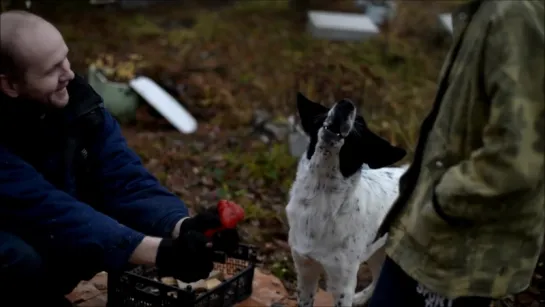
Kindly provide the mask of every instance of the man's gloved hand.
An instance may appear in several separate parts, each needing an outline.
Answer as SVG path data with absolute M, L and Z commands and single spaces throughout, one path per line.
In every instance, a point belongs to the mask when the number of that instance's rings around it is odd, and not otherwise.
M 173 277 L 187 283 L 194 282 L 208 277 L 213 268 L 213 251 L 211 241 L 202 233 L 190 230 L 181 233 L 176 239 L 163 239 L 159 246 L 156 258 L 156 265 L 160 277 L 169 276 Z
M 237 229 L 225 229 L 215 233 L 212 238 L 213 245 L 215 250 L 221 251 L 227 254 L 231 254 L 238 248 L 240 241 L 239 235 Z
M 202 212 L 195 215 L 195 216 L 185 219 L 182 223 L 180 227 L 180 234 L 189 231 L 194 231 L 202 233 L 206 232 L 207 230 L 220 228 L 222 225 L 221 220 L 218 213 L 218 208 L 215 206 L 209 208 Z
M 180 234 L 190 231 L 195 231 L 200 233 L 204 233 L 208 230 L 217 229 L 223 227 L 219 214 L 218 207 L 214 206 L 204 210 L 204 211 L 197 214 L 193 217 L 188 218 L 181 223 L 180 230 Z M 238 248 L 240 240 L 237 229 L 233 228 L 234 229 L 226 229 L 216 232 L 211 238 L 213 242 L 214 250 L 221 251 L 230 254 Z

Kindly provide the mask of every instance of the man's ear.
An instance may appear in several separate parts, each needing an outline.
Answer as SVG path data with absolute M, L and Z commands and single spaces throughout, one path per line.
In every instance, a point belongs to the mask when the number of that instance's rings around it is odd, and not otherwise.
M 297 107 L 303 130 L 308 134 L 311 134 L 319 129 L 317 126 L 321 119 L 320 117 L 326 115 L 329 110 L 328 108 L 310 100 L 302 94 L 303 93 L 298 92 L 297 97 Z
M 0 74 L 0 91 L 10 97 L 15 98 L 19 96 L 19 89 L 17 85 L 18 84 L 13 83 L 8 76 L 4 74 Z
M 365 161 L 371 169 L 376 169 L 384 167 L 389 166 L 403 159 L 407 152 L 402 148 L 394 146 L 384 139 L 374 133 L 368 130 L 365 137 L 365 141 L 367 145 L 367 148 L 365 152 Z

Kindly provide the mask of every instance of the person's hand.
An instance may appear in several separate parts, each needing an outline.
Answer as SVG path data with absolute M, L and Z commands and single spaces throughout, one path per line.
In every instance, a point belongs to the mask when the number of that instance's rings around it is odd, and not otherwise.
M 181 223 L 180 230 L 180 234 L 189 231 L 194 231 L 204 233 L 208 230 L 215 229 L 222 227 L 221 219 L 220 219 L 217 206 L 215 206 L 207 209 L 200 213 L 199 213 L 192 217 L 187 218 Z
M 232 228 L 230 229 L 226 229 L 217 232 L 213 235 L 212 239 L 214 250 L 222 251 L 228 255 L 233 253 L 239 246 L 240 240 L 238 232 L 236 228 Z
M 183 221 L 180 227 L 180 234 L 189 231 L 195 231 L 201 233 L 205 233 L 209 230 L 224 228 L 219 215 L 219 209 L 217 205 L 204 210 L 193 217 L 188 218 Z M 216 232 L 211 238 L 214 246 L 214 250 L 221 251 L 230 254 L 238 248 L 240 240 L 238 232 L 236 228 L 229 228 Z
M 156 265 L 160 277 L 170 276 L 187 283 L 194 282 L 208 277 L 213 268 L 213 253 L 212 244 L 208 238 L 202 233 L 190 230 L 181 233 L 176 239 L 163 239 L 160 244 L 157 252 L 156 261 Z

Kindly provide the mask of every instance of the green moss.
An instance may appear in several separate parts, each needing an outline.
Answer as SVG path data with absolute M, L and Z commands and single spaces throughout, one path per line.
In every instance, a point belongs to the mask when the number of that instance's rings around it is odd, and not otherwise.
M 278 11 L 282 12 L 286 11 L 290 9 L 289 4 L 289 0 L 256 0 L 252 1 L 237 1 L 232 8 L 229 9 L 230 12 L 235 13 L 247 14 L 269 12 Z
M 197 37 L 197 33 L 194 30 L 190 29 L 177 29 L 167 32 L 166 38 L 169 44 L 176 47 L 180 46 L 185 43 L 194 39 Z
M 155 172 L 155 177 L 159 180 L 162 185 L 166 185 L 167 180 L 168 178 L 168 174 L 165 172 Z
M 118 31 L 132 38 L 148 37 L 153 36 L 157 36 L 163 33 L 163 29 L 160 28 L 157 24 L 153 22 L 143 14 L 135 14 L 129 17 L 122 17 L 117 19 L 117 28 L 113 29 L 114 31 Z
M 256 220 L 273 218 L 277 215 L 271 210 L 263 207 L 256 204 L 248 203 L 242 206 L 245 210 L 245 219 L 248 220 Z
M 275 262 L 271 265 L 271 273 L 277 277 L 281 280 L 285 281 L 286 280 L 293 280 L 296 278 L 295 273 L 292 262 L 287 258 L 282 259 L 282 260 Z
M 217 12 L 203 12 L 198 14 L 196 20 L 197 21 L 193 28 L 193 31 L 198 34 L 197 38 L 205 42 L 208 42 L 214 39 L 218 35 L 224 35 L 227 33 L 221 33 L 227 30 L 227 24 L 221 21 L 219 16 Z
M 234 169 L 240 170 L 244 167 L 249 174 L 250 180 L 255 180 L 262 179 L 266 185 L 270 184 L 275 185 L 288 179 L 293 179 L 296 163 L 296 159 L 289 154 L 288 148 L 287 144 L 281 143 L 275 143 L 271 145 L 264 144 L 252 151 L 244 151 L 229 153 L 224 156 Z

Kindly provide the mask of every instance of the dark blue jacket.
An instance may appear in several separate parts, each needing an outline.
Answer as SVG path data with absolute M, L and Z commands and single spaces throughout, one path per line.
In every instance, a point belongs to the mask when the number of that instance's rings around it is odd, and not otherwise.
M 168 191 L 145 169 L 137 155 L 128 147 L 117 122 L 102 106 L 102 100 L 81 77 L 77 76 L 68 86 L 70 97 L 69 104 L 63 109 L 44 112 L 31 102 L 0 96 L 0 231 L 8 231 L 20 236 L 42 253 L 53 256 L 57 252 L 85 255 L 87 259 L 92 259 L 105 270 L 118 269 L 127 265 L 129 257 L 144 235 L 169 237 L 176 222 L 188 214 L 187 208 L 180 199 Z M 66 149 L 76 139 L 80 143 L 72 154 L 68 154 Z M 76 116 L 83 111 L 81 105 L 88 109 L 85 116 Z

